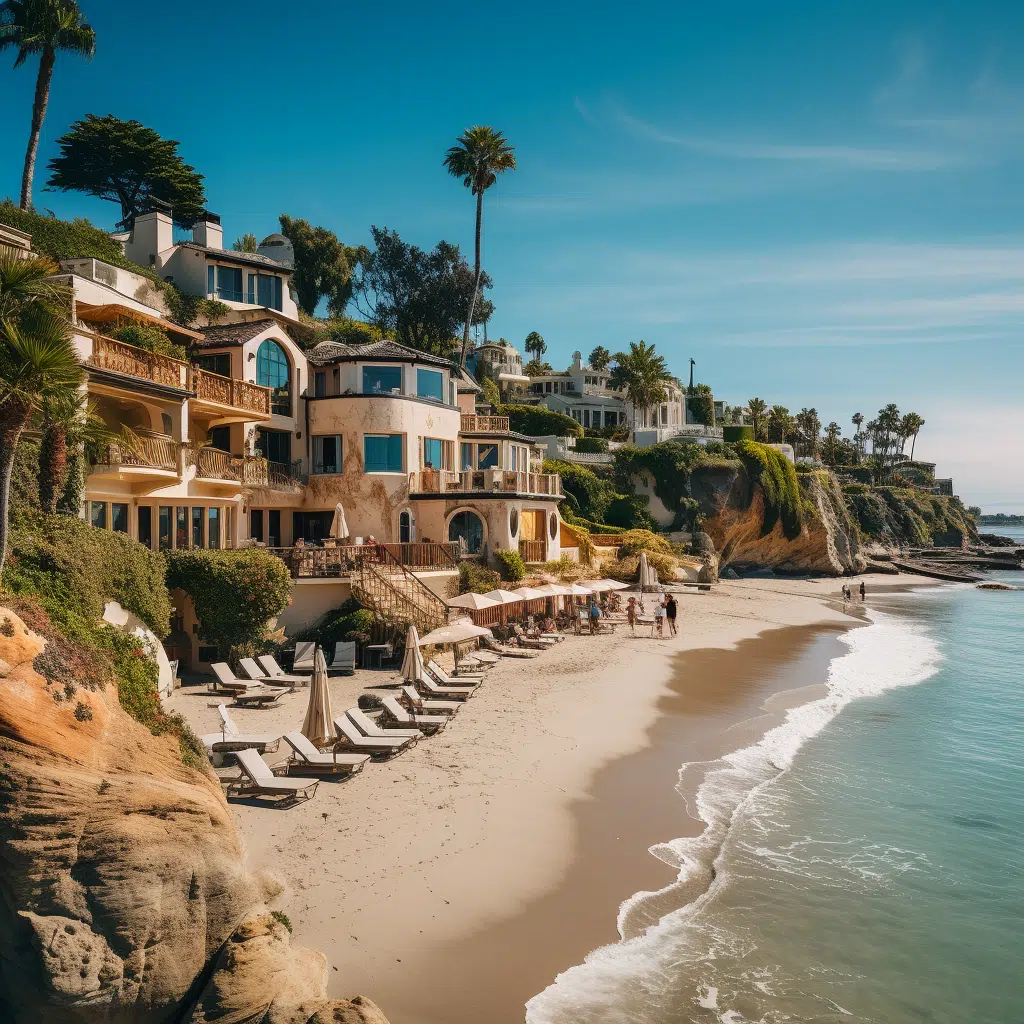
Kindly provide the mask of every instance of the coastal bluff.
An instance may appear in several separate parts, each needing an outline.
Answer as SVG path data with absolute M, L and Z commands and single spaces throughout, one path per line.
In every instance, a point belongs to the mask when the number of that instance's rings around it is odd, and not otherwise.
M 269 907 L 282 888 L 271 876 L 247 872 L 242 845 L 219 785 L 211 773 L 185 766 L 176 738 L 153 735 L 121 709 L 115 688 L 55 687 L 45 678 L 48 663 L 59 658 L 66 669 L 76 650 L 51 649 L 15 613 L 0 606 L 0 1019 L 14 1023 L 80 1024 L 244 1022 L 254 1024 L 388 1024 L 380 1010 L 368 999 L 330 1000 L 326 998 L 328 965 L 323 954 L 291 944 L 289 930 Z

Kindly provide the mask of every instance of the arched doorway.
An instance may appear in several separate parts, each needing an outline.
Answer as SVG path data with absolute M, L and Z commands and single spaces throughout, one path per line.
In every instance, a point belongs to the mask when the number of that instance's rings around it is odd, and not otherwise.
M 453 543 L 458 543 L 461 551 L 471 555 L 479 554 L 483 544 L 483 524 L 479 516 L 475 512 L 464 510 L 454 514 L 449 521 L 448 528 L 448 542 Z
M 409 509 L 403 509 L 399 515 L 399 542 L 404 544 L 415 542 L 415 519 Z

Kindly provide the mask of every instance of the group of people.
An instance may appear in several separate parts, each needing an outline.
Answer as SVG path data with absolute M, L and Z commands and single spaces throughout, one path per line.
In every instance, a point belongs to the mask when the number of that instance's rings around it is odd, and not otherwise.
M 660 637 L 665 637 L 665 622 L 668 621 L 669 633 L 672 637 L 677 635 L 677 621 L 678 605 L 674 594 L 669 593 L 662 596 L 655 606 L 652 636 L 656 634 Z M 627 602 L 626 609 L 626 615 L 632 634 L 635 635 L 635 629 L 639 615 L 645 614 L 642 596 L 638 602 L 637 597 L 630 597 Z
M 842 592 L 844 604 L 854 599 L 854 592 L 852 587 L 844 584 L 842 588 Z M 861 602 L 864 602 L 866 597 L 866 587 L 863 579 L 859 585 L 859 594 Z

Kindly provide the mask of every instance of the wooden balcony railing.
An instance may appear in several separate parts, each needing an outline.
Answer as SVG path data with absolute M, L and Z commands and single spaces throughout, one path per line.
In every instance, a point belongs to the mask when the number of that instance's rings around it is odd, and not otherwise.
M 519 550 L 522 560 L 527 563 L 540 563 L 545 561 L 545 544 L 543 540 L 519 540 Z
M 509 432 L 509 417 L 499 416 L 475 415 L 462 415 L 461 420 L 461 430 L 466 433 L 479 432 Z
M 562 495 L 560 476 L 556 474 L 543 474 L 491 469 L 487 470 L 471 470 L 460 473 L 437 470 L 426 470 L 410 473 L 409 493 L 422 494 L 469 493 L 506 493 L 558 497 Z
M 222 376 L 194 367 L 191 376 L 191 386 L 200 400 L 250 411 L 261 414 L 269 414 L 271 410 L 271 389 L 243 380 Z
M 432 542 L 419 543 L 346 545 L 282 547 L 267 548 L 287 564 L 293 578 L 327 578 L 348 576 L 363 564 L 396 565 L 414 569 L 456 569 L 458 562 L 458 545 Z
M 104 336 L 94 335 L 92 352 L 87 361 L 88 365 L 183 390 L 189 387 L 189 366 L 185 362 L 136 347 Z
M 97 461 L 101 465 L 149 468 L 171 471 L 179 471 L 179 444 L 171 440 L 158 438 L 140 437 L 130 446 L 114 443 L 109 444 L 104 447 Z

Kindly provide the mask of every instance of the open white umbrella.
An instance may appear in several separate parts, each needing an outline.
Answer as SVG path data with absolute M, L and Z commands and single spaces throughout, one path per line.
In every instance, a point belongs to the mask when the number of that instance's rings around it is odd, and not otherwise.
M 301 732 L 316 748 L 324 747 L 331 743 L 335 738 L 326 663 L 323 652 L 318 646 L 314 656 L 314 667 L 310 685 L 309 700 Z
M 342 540 L 350 535 L 349 529 L 342 503 L 337 503 L 332 521 L 331 530 L 331 536 L 337 540 Z
M 486 636 L 493 638 L 493 633 L 486 627 L 478 626 L 467 620 L 460 620 L 433 630 L 419 639 L 419 646 L 451 644 L 456 644 Z
M 493 600 L 501 604 L 506 604 L 521 603 L 524 599 L 517 593 L 505 590 L 499 588 L 486 593 L 484 596 Z
M 572 594 L 572 590 L 568 587 L 555 583 L 548 583 L 536 588 L 540 592 L 551 597 L 568 596 Z
M 405 653 L 401 669 L 401 675 L 404 681 L 414 684 L 418 680 L 423 678 L 424 666 L 422 655 L 419 649 L 420 641 L 415 625 L 410 624 L 408 628 L 405 647 Z
M 474 610 L 479 610 L 496 607 L 502 602 L 478 593 L 469 592 L 447 600 L 448 605 L 463 608 Z
M 609 579 L 605 579 L 600 581 L 606 585 L 606 589 L 614 591 L 629 589 L 630 584 L 615 580 Z
M 523 601 L 529 601 L 546 598 L 549 595 L 541 589 L 524 586 L 516 589 L 513 593 L 517 594 Z
M 572 583 L 567 589 L 572 596 L 579 597 L 589 597 L 591 593 L 587 588 L 576 583 Z
M 583 586 L 589 593 L 601 593 L 613 589 L 607 580 L 597 579 L 599 580 L 587 580 L 583 582 Z

